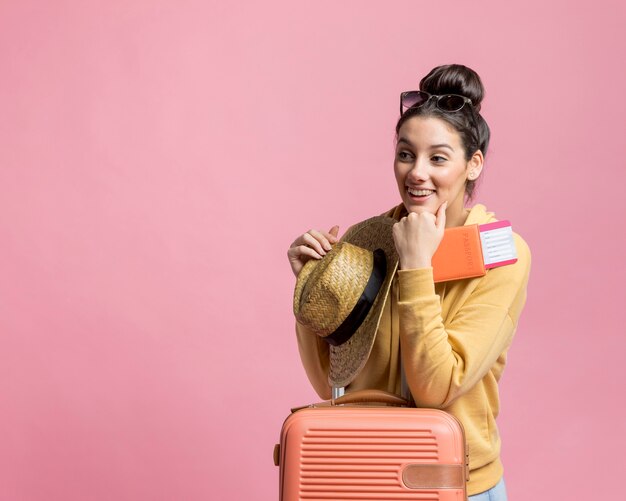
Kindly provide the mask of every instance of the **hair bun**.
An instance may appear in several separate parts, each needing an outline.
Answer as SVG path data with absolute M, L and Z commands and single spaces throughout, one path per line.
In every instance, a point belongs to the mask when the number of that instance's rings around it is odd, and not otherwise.
M 485 93 L 484 87 L 478 74 L 473 70 L 463 65 L 457 64 L 449 64 L 436 67 L 420 81 L 420 90 L 436 95 L 449 94 L 457 94 L 470 98 L 476 111 L 480 111 L 480 107 Z

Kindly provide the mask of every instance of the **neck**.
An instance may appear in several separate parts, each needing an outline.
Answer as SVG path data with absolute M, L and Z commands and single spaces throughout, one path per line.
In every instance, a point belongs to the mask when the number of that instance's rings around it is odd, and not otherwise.
M 458 227 L 464 225 L 470 211 L 470 210 L 465 208 L 461 206 L 460 210 L 453 211 L 447 210 L 446 213 L 446 228 Z

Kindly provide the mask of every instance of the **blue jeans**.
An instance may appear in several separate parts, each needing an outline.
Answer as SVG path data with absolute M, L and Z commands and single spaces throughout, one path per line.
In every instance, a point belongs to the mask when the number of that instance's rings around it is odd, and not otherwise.
M 503 477 L 494 487 L 486 491 L 479 494 L 475 495 L 469 497 L 468 501 L 507 501 L 506 488 Z

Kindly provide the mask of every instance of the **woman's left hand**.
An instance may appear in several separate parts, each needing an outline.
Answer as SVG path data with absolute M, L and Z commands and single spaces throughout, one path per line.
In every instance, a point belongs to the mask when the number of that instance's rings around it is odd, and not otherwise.
M 393 235 L 395 246 L 399 256 L 400 269 L 413 269 L 430 267 L 432 258 L 443 237 L 446 219 L 445 212 L 448 202 L 444 202 L 439 208 L 436 215 L 428 212 L 420 213 L 410 213 L 393 226 Z

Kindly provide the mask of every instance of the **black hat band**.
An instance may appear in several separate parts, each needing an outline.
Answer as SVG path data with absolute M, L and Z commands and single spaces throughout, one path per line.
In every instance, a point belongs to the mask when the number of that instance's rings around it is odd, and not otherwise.
M 385 254 L 382 249 L 377 249 L 373 251 L 374 262 L 372 272 L 370 276 L 363 292 L 353 309 L 338 328 L 331 334 L 324 338 L 328 344 L 335 346 L 339 346 L 347 342 L 361 325 L 367 316 L 381 288 L 385 278 L 387 270 L 387 263 Z

